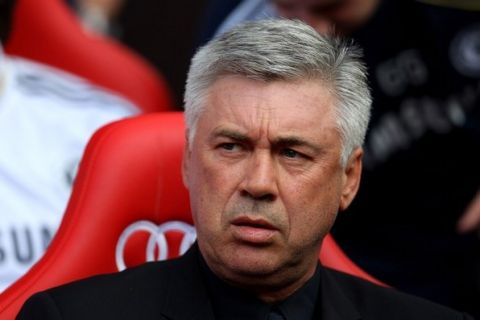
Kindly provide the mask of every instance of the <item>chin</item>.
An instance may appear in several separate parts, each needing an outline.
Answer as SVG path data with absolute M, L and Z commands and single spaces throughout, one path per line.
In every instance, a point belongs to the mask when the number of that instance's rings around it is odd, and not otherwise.
M 224 265 L 228 267 L 231 271 L 233 273 L 244 276 L 250 277 L 256 277 L 260 276 L 263 277 L 274 274 L 280 270 L 283 265 L 282 260 L 279 254 L 267 248 L 252 247 L 246 246 L 242 246 L 238 248 L 231 249 L 223 255 Z

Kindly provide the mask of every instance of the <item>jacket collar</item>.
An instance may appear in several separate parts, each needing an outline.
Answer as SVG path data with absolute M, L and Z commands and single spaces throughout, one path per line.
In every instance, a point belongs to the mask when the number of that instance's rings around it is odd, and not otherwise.
M 214 320 L 213 310 L 202 278 L 199 263 L 199 250 L 196 243 L 181 257 L 173 262 L 172 268 L 165 278 L 165 283 L 161 286 L 164 291 L 162 295 L 162 300 L 160 301 L 162 313 L 167 319 L 178 320 Z
M 213 311 L 204 281 L 201 273 L 198 246 L 196 243 L 182 257 L 173 262 L 170 272 L 165 278 L 165 282 L 162 286 L 163 294 L 162 293 L 163 300 L 158 302 L 162 305 L 162 312 L 168 319 L 177 320 L 181 319 L 190 320 L 214 320 Z M 358 320 L 362 319 L 361 315 L 353 303 L 345 293 L 341 285 L 336 278 L 333 271 L 327 268 L 320 266 L 321 270 L 321 286 L 317 304 L 316 316 L 322 320 Z
M 321 267 L 321 289 L 319 296 L 318 307 L 320 310 L 316 313 L 321 315 L 318 319 L 325 320 L 358 320 L 362 319 L 361 315 L 353 303 L 346 294 L 339 281 L 335 277 L 332 270 L 327 268 Z

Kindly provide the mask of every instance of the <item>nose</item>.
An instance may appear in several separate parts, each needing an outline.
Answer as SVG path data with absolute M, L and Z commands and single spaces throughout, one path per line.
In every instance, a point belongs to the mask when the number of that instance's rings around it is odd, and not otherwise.
M 257 200 L 270 202 L 275 200 L 278 194 L 277 178 L 277 174 L 273 158 L 269 151 L 255 153 L 251 158 L 248 166 L 247 166 L 244 178 L 241 184 L 241 191 L 242 195 Z

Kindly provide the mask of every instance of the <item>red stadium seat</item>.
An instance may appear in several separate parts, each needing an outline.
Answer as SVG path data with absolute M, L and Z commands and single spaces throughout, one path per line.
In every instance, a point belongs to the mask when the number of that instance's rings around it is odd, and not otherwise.
M 92 137 L 83 157 L 70 201 L 60 228 L 43 258 L 25 275 L 0 295 L 0 319 L 12 319 L 26 299 L 35 292 L 70 281 L 101 273 L 109 273 L 150 260 L 169 258 L 177 256 L 186 250 L 195 239 L 195 231 L 192 225 L 187 191 L 183 185 L 181 177 L 181 161 L 184 143 L 184 126 L 182 113 L 166 112 L 140 116 L 116 122 L 102 128 Z M 324 265 L 377 282 L 350 261 L 329 235 L 325 240 L 319 256 Z
M 5 50 L 8 54 L 19 56 L 54 66 L 85 78 L 100 86 L 109 89 L 122 95 L 137 105 L 144 112 L 162 111 L 173 110 L 173 101 L 169 90 L 164 80 L 147 62 L 127 48 L 111 39 L 86 31 L 75 16 L 65 4 L 63 0 L 17 0 L 13 17 L 11 34 L 8 41 L 5 45 Z

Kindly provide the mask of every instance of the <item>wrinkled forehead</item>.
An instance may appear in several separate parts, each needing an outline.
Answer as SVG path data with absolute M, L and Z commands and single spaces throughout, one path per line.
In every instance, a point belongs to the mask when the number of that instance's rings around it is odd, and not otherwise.
M 329 88 L 320 81 L 305 80 L 299 81 L 280 81 L 264 82 L 236 76 L 222 78 L 210 88 L 205 107 L 203 118 L 212 121 L 216 119 L 227 120 L 245 127 L 261 127 L 267 126 L 294 127 L 315 126 L 319 120 L 334 119 L 336 101 Z
M 215 113 L 220 105 L 224 105 L 234 109 L 238 108 L 240 112 L 245 112 L 248 105 L 255 105 L 259 107 L 258 110 L 268 111 L 269 110 L 275 110 L 283 106 L 292 110 L 297 110 L 309 106 L 313 109 L 317 109 L 325 103 L 335 109 L 338 103 L 335 89 L 333 84 L 329 81 L 320 77 L 273 80 L 266 81 L 255 79 L 240 75 L 226 75 L 218 78 L 207 88 L 202 111 L 211 106 Z

